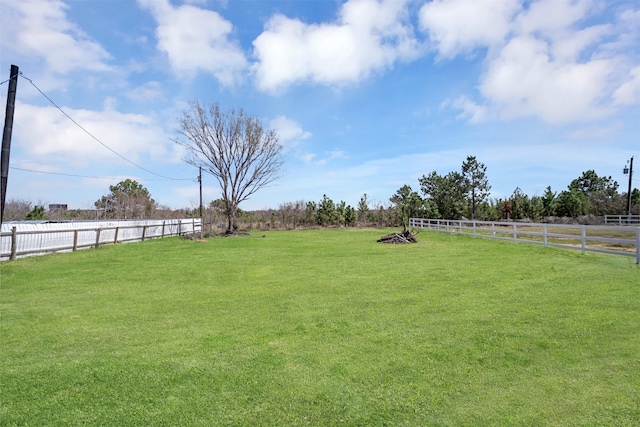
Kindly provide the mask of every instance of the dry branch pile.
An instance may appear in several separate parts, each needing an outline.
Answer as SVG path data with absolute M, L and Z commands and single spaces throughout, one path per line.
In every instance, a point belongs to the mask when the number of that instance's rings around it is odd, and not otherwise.
M 395 244 L 417 243 L 417 240 L 415 237 L 419 231 L 411 232 L 405 228 L 403 231 L 389 234 L 384 236 L 380 238 L 377 242 Z

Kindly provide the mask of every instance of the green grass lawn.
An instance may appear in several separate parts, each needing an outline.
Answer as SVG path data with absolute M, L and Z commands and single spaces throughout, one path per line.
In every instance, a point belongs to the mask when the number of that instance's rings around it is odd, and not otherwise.
M 365 426 L 400 425 L 501 426 L 640 425 L 640 267 L 628 258 L 422 231 L 415 245 L 383 245 L 374 241 L 390 230 L 340 230 L 260 232 L 249 238 L 218 238 L 203 242 L 171 238 L 19 260 L 1 264 L 0 311 L 0 425 L 210 426 L 215 425 L 352 425 Z

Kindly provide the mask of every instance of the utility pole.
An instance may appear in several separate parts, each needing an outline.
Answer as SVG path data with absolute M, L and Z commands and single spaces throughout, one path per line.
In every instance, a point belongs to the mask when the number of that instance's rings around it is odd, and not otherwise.
M 630 223 L 632 211 L 631 208 L 631 202 L 632 198 L 631 197 L 632 185 L 633 165 L 633 161 L 634 157 L 631 157 L 630 161 L 630 165 L 628 169 L 626 167 L 623 169 L 623 173 L 627 175 L 627 171 L 629 175 L 628 187 L 627 204 L 627 209 L 629 220 Z
M 199 211 L 201 222 L 201 226 L 200 237 L 201 241 L 203 237 L 203 229 L 204 225 L 203 218 L 203 207 L 202 186 L 202 167 L 199 167 L 199 190 L 200 200 Z
M 18 75 L 19 71 L 19 67 L 15 65 L 11 65 L 10 76 L 6 106 L 5 122 L 4 127 L 2 143 L 2 147 L 0 169 L 0 190 L 1 194 L 0 217 L 0 224 L 2 224 L 4 218 L 6 194 L 8 177 L 10 150 L 14 114 Z

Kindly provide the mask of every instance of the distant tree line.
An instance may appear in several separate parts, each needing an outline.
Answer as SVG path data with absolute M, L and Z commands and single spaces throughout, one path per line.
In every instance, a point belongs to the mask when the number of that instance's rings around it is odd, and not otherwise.
M 243 225 L 260 228 L 290 228 L 316 226 L 396 226 L 407 225 L 410 217 L 442 219 L 473 219 L 489 221 L 507 220 L 532 221 L 578 221 L 599 222 L 604 215 L 618 215 L 627 213 L 627 193 L 619 193 L 619 185 L 612 177 L 600 176 L 593 170 L 585 171 L 562 191 L 554 192 L 549 185 L 542 195 L 527 196 L 518 186 L 508 198 L 489 198 L 490 185 L 487 175 L 487 167 L 473 156 L 468 156 L 461 166 L 460 170 L 441 175 L 434 171 L 421 177 L 418 182 L 420 191 L 415 191 L 408 185 L 403 185 L 389 198 L 387 203 L 372 203 L 364 193 L 355 209 L 342 202 L 335 204 L 326 194 L 319 203 L 302 201 L 281 204 L 277 210 L 241 213 L 240 218 Z M 632 192 L 632 214 L 640 214 L 640 191 L 636 187 Z
M 404 217 L 426 217 L 438 219 L 474 219 L 491 221 L 502 220 L 519 220 L 542 221 L 559 217 L 568 218 L 574 221 L 581 217 L 601 217 L 605 215 L 618 215 L 627 213 L 627 194 L 618 192 L 619 184 L 610 177 L 600 176 L 593 170 L 588 170 L 569 184 L 566 190 L 554 192 L 549 185 L 542 195 L 528 196 L 518 186 L 509 198 L 488 199 L 490 185 L 486 175 L 486 167 L 470 155 L 463 164 L 460 171 L 453 171 L 441 176 L 435 171 L 423 176 L 419 180 L 421 194 L 416 193 L 408 186 L 402 187 L 391 199 L 402 212 Z M 640 191 L 636 187 L 632 192 L 632 213 L 640 214 Z
M 460 170 L 441 175 L 434 171 L 418 179 L 419 190 L 415 191 L 408 185 L 403 185 L 385 202 L 373 201 L 364 193 L 355 208 L 343 201 L 336 202 L 326 194 L 318 201 L 299 201 L 282 203 L 275 209 L 248 211 L 236 208 L 234 227 L 245 229 L 293 229 L 297 228 L 370 226 L 381 227 L 408 225 L 409 218 L 460 219 L 464 218 L 491 221 L 505 220 L 552 221 L 562 218 L 568 221 L 576 221 L 580 218 L 593 222 L 605 215 L 618 215 L 627 213 L 627 193 L 619 193 L 619 185 L 612 177 L 600 176 L 593 170 L 589 170 L 570 182 L 565 190 L 557 192 L 548 187 L 542 195 L 527 196 L 518 186 L 508 198 L 488 198 L 490 187 L 485 166 L 472 156 L 468 156 Z M 34 203 L 23 199 L 9 199 L 5 206 L 5 220 L 61 220 L 198 218 L 201 214 L 198 207 L 170 209 L 157 203 L 146 188 L 134 180 L 127 179 L 109 187 L 109 192 L 94 203 L 95 209 L 77 210 L 46 210 L 43 202 Z M 221 198 L 204 205 L 203 218 L 206 228 L 224 230 L 229 226 L 228 204 Z M 636 187 L 632 192 L 632 214 L 640 215 L 640 191 Z

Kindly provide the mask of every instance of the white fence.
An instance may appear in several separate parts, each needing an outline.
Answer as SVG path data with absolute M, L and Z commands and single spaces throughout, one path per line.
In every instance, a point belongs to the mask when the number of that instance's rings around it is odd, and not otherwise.
M 604 215 L 604 223 L 607 224 L 630 225 L 640 225 L 640 215 Z
M 0 260 L 14 259 L 20 257 L 56 252 L 73 251 L 80 249 L 125 242 L 142 241 L 148 239 L 195 233 L 201 231 L 201 224 L 200 219 L 173 219 L 169 220 L 106 221 L 53 222 L 35 223 L 25 222 L 7 223 L 3 224 L 0 233 Z
M 445 232 L 471 235 L 480 237 L 552 246 L 618 255 L 636 257 L 636 263 L 640 264 L 640 227 L 620 226 L 598 226 L 534 223 L 502 222 L 496 222 L 461 220 L 451 220 L 411 218 L 409 222 L 410 227 Z

